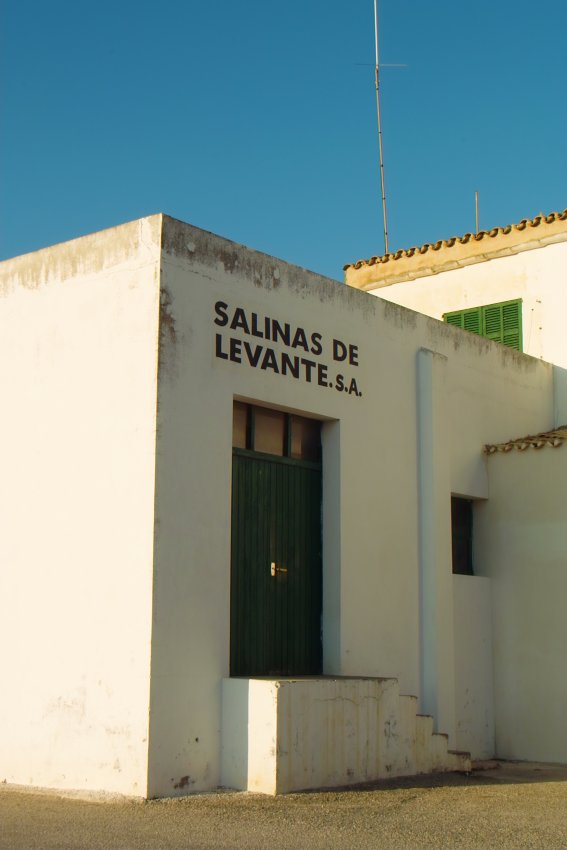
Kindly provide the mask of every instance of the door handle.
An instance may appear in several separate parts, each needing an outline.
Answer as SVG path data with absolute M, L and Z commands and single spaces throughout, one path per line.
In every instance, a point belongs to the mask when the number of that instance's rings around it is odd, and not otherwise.
M 275 562 L 271 562 L 270 570 L 272 578 L 273 577 L 274 577 L 279 573 L 286 573 L 288 572 L 287 568 L 279 566 L 277 566 Z

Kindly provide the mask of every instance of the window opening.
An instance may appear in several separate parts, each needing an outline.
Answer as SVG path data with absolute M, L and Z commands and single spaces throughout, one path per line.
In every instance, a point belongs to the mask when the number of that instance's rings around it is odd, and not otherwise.
M 291 457 L 316 462 L 320 460 L 321 450 L 321 430 L 319 421 L 294 415 L 290 417 L 290 448 L 289 453 Z
M 248 444 L 248 437 L 247 433 L 248 425 L 248 405 L 240 402 L 235 402 L 233 406 L 233 438 L 232 445 L 237 448 L 246 449 Z
M 452 560 L 452 570 L 454 574 L 474 575 L 473 562 L 473 500 L 451 496 Z
M 255 451 L 280 456 L 284 456 L 286 447 L 286 421 L 285 416 L 282 412 L 266 408 L 253 408 L 252 413 L 254 420 L 254 443 L 253 448 Z
M 235 401 L 233 407 L 233 448 L 247 450 L 314 463 L 321 463 L 321 423 L 317 420 L 272 409 Z

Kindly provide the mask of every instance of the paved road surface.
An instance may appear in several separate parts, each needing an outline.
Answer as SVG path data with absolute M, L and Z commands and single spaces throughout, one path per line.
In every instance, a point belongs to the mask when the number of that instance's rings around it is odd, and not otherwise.
M 457 850 L 486 848 L 518 850 L 567 848 L 567 767 L 502 763 L 499 768 L 480 771 L 469 777 L 454 775 L 392 781 L 361 790 L 297 794 L 276 798 L 247 794 L 224 793 L 201 795 L 170 801 L 134 802 L 126 800 L 97 801 L 58 796 L 54 793 L 25 791 L 15 786 L 0 786 L 0 850 L 170 850 L 387 850 Z

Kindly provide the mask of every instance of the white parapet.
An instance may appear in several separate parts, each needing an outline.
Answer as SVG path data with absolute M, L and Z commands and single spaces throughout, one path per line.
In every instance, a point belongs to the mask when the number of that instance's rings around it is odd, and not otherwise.
M 416 718 L 416 700 L 412 697 L 400 697 L 397 679 L 323 677 L 298 679 L 224 679 L 223 684 L 222 756 L 222 784 L 228 787 L 271 794 L 310 789 L 350 785 L 425 772 L 466 768 L 466 764 L 447 751 L 446 736 L 432 734 L 433 724 L 430 718 Z

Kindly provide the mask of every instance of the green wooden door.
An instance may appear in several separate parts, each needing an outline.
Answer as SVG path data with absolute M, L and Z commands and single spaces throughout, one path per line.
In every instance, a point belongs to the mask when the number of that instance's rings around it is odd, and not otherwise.
M 319 464 L 233 449 L 231 604 L 231 676 L 319 674 L 322 667 L 321 631 L 322 583 L 321 537 L 321 470 Z

